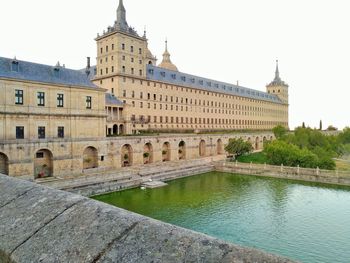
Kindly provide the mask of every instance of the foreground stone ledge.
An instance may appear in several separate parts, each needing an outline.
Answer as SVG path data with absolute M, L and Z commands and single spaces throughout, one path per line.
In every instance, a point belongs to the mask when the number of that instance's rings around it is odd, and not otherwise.
M 53 189 L 1 175 L 0 177 L 0 262 L 277 262 L 292 262 L 290 260 L 253 249 L 238 246 L 198 233 L 155 220 L 86 198 L 66 192 Z

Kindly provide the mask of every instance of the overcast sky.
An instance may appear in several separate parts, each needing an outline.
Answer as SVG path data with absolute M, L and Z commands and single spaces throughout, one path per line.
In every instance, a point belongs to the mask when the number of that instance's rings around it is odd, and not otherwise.
M 303 121 L 312 127 L 318 126 L 322 118 L 324 128 L 331 124 L 340 128 L 350 125 L 350 85 L 348 80 L 350 65 L 350 41 L 349 30 L 350 20 L 348 0 L 218 0 L 214 1 L 192 0 L 123 0 L 127 13 L 127 22 L 142 35 L 146 25 L 150 49 L 160 60 L 164 49 L 164 41 L 167 36 L 172 60 L 180 71 L 235 84 L 238 80 L 240 85 L 259 90 L 265 90 L 265 86 L 274 78 L 275 60 L 279 58 L 281 78 L 289 84 L 290 104 L 290 128 L 300 125 Z M 70 68 L 77 69 L 85 67 L 86 56 L 91 56 L 95 62 L 96 52 L 95 36 L 114 23 L 118 0 L 12 0 L 1 3 L 0 23 L 1 27 L 0 56 L 7 57 L 53 65 L 58 61 Z

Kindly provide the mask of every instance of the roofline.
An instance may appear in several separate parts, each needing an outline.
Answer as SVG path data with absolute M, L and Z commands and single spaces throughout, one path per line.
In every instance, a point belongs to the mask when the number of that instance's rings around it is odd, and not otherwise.
M 96 38 L 93 40 L 98 41 L 107 37 L 111 36 L 115 34 L 121 34 L 131 37 L 144 41 L 146 41 L 148 40 L 142 37 L 137 36 L 130 34 L 129 33 L 118 30 L 115 30 L 115 31 L 107 33 L 104 34 L 104 35 L 96 37 Z
M 82 85 L 76 86 L 78 85 L 71 85 L 59 83 L 47 82 L 34 81 L 25 79 L 15 78 L 9 78 L 0 76 L 0 80 L 4 80 L 16 82 L 24 82 L 29 83 L 40 84 L 56 86 L 70 88 L 87 89 L 106 92 L 108 90 L 103 88 L 102 88 L 94 84 L 92 84 L 96 87 Z

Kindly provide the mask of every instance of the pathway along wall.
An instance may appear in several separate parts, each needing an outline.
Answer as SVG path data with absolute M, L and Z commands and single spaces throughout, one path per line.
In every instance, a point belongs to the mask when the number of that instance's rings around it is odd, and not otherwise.
M 70 193 L 52 189 L 6 176 L 0 174 L 0 262 L 146 262 L 277 262 L 293 262 L 287 259 L 272 255 L 253 249 L 245 248 L 224 242 L 211 237 L 135 214 L 127 211 Z

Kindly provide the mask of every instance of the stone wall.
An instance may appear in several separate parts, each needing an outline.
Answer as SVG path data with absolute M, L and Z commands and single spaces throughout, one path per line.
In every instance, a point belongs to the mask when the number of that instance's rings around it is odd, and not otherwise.
M 338 171 L 323 170 L 319 169 L 314 169 L 294 167 L 278 166 L 256 164 L 238 163 L 229 162 L 224 161 L 224 162 L 215 162 L 215 168 L 217 171 L 233 173 L 261 176 L 273 177 L 285 179 L 290 179 L 304 181 L 324 183 L 328 184 L 349 185 L 350 187 L 350 173 Z
M 25 179 L 31 180 L 38 177 L 40 170 L 38 166 L 34 167 L 36 163 L 41 164 L 40 160 L 37 160 L 37 153 L 44 151 L 52 160 L 46 159 L 46 163 L 50 164 L 50 168 L 54 177 L 63 177 L 93 172 L 97 173 L 102 171 L 119 169 L 125 164 L 130 166 L 141 165 L 145 163 L 144 153 L 145 151 L 145 145 L 149 145 L 151 150 L 152 162 L 157 163 L 164 161 L 175 161 L 181 158 L 187 160 L 196 159 L 200 157 L 214 156 L 224 154 L 223 148 L 230 138 L 241 138 L 251 142 L 255 149 L 262 149 L 264 141 L 273 138 L 273 134 L 268 132 L 264 133 L 219 134 L 215 135 L 205 134 L 201 135 L 189 134 L 168 134 L 156 136 L 131 136 L 113 138 L 97 139 L 55 140 L 19 141 L 0 143 L 0 150 L 1 158 L 8 160 L 7 167 L 2 168 L 3 171 L 7 170 L 10 176 L 19 176 Z M 88 149 L 92 152 L 97 152 L 97 156 L 93 156 L 89 157 L 90 163 L 84 163 L 84 153 Z M 130 147 L 130 153 L 126 162 L 125 157 L 124 146 Z M 167 145 L 167 158 L 163 158 L 164 145 Z M 200 156 L 200 143 L 202 150 L 202 156 Z M 182 141 L 184 146 L 179 146 Z
M 0 175 L 0 262 L 277 262 L 293 262 L 287 259 L 272 255 L 253 249 L 237 246 L 202 234 L 164 223 L 77 195 L 44 187 L 28 182 L 6 176 Z

